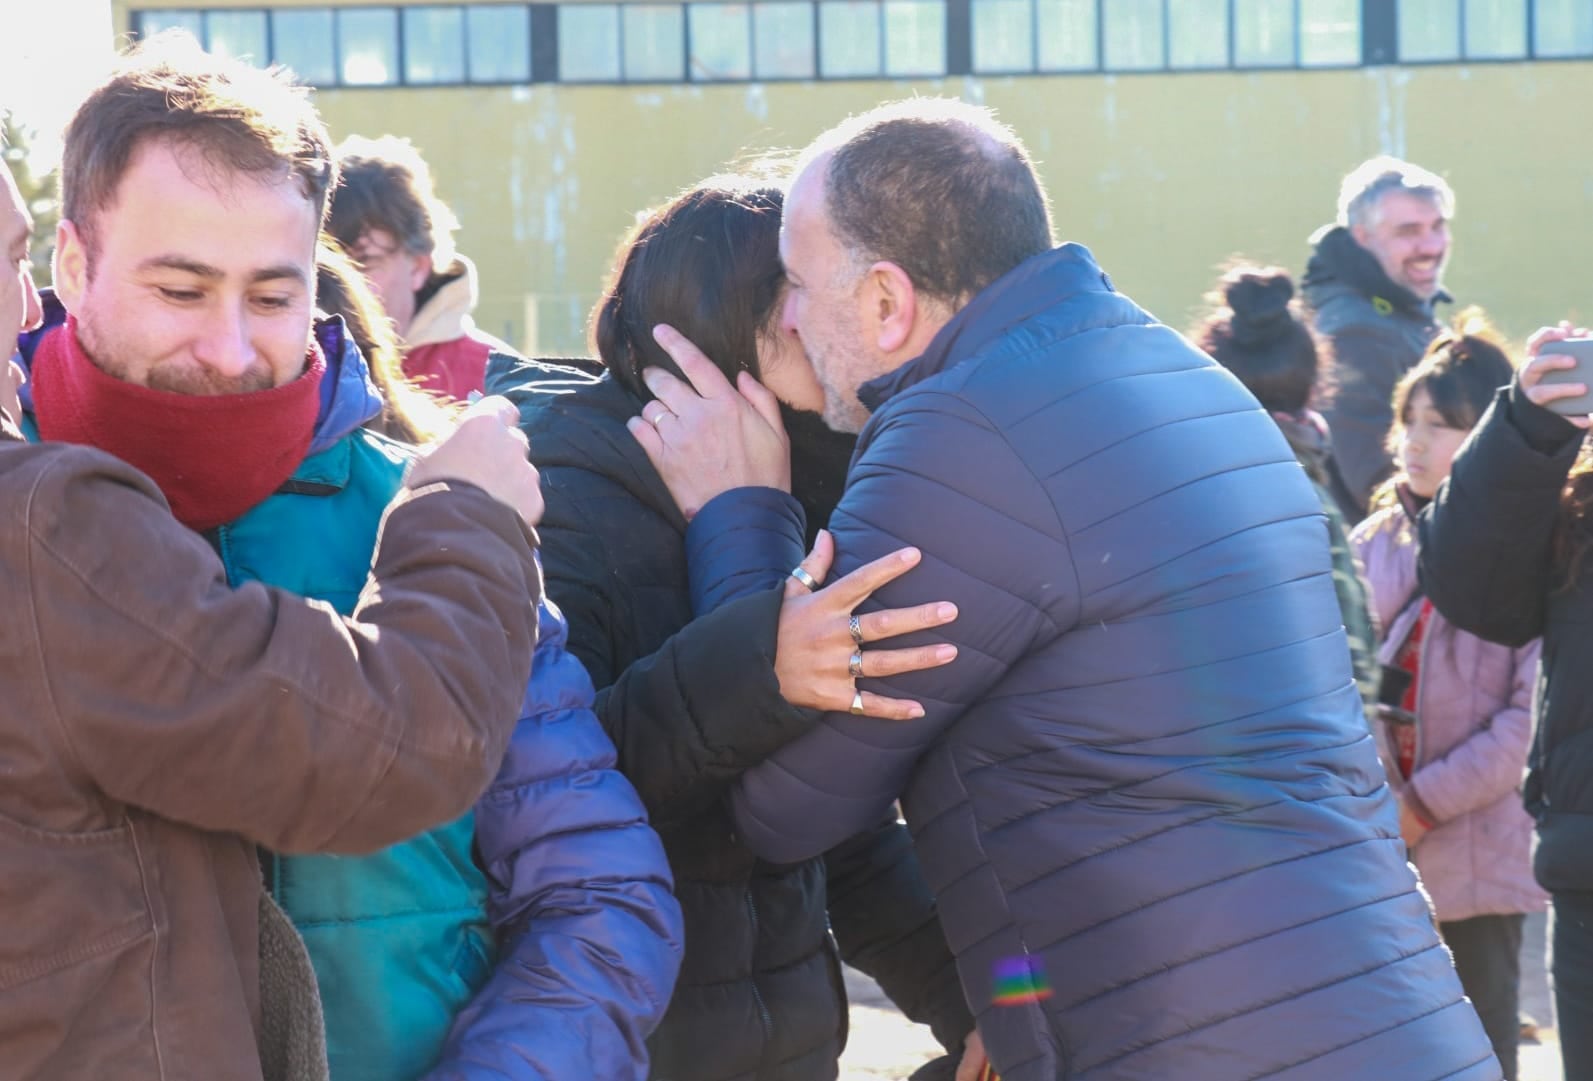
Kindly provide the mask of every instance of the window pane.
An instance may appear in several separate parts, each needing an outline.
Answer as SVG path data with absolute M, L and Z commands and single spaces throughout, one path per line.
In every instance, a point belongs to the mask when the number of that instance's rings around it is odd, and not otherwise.
M 498 5 L 475 5 L 466 8 L 466 34 L 469 77 L 472 82 L 527 82 L 531 77 L 529 8 L 522 6 Z
M 1033 0 L 971 0 L 971 64 L 974 72 L 991 73 L 1030 71 L 1034 68 L 1033 35 Z
M 1402 0 L 1398 7 L 1398 26 L 1400 61 L 1458 60 L 1460 53 L 1459 0 Z
M 206 14 L 207 47 L 212 53 L 248 60 L 263 68 L 269 63 L 267 43 L 266 15 L 264 11 L 211 11 Z
M 1471 58 L 1494 59 L 1513 59 L 1526 57 L 1526 0 L 1465 0 L 1464 55 Z
M 940 76 L 946 73 L 946 51 L 945 40 L 946 6 L 944 0 L 885 0 L 883 7 L 886 39 L 886 74 L 893 76 Z
M 1235 0 L 1235 67 L 1280 67 L 1293 66 L 1295 59 L 1294 0 Z
M 688 8 L 690 47 L 690 77 L 694 80 L 750 79 L 752 72 L 749 7 L 744 3 L 692 3 Z
M 823 77 L 833 78 L 877 75 L 881 73 L 880 8 L 877 0 L 823 0 L 820 4 L 820 69 Z
M 1038 38 L 1038 67 L 1044 71 L 1091 70 L 1098 67 L 1096 7 L 1095 0 L 1037 0 Z
M 617 6 L 610 4 L 564 4 L 557 8 L 559 64 L 560 79 L 566 81 L 618 81 L 621 74 L 619 50 L 619 12 Z
M 780 1 L 752 5 L 754 37 L 754 69 L 758 78 L 812 78 L 815 72 L 814 27 L 814 8 L 804 0 Z
M 404 70 L 406 83 L 463 83 L 465 75 L 463 9 L 456 7 L 404 7 L 402 14 L 404 33 Z
M 331 9 L 318 9 L 280 10 L 272 12 L 273 62 L 286 66 L 305 84 L 315 86 L 336 85 L 333 16 Z
M 1105 67 L 1109 70 L 1140 70 L 1164 67 L 1163 10 L 1161 0 L 1102 0 L 1104 22 Z
M 1360 0 L 1301 0 L 1300 60 L 1301 66 L 1326 66 L 1359 65 L 1361 55 Z
M 1535 0 L 1534 54 L 1541 57 L 1593 56 L 1593 5 L 1584 0 Z
M 147 38 L 166 30 L 173 29 L 187 30 L 199 43 L 204 44 L 203 14 L 198 11 L 174 10 L 145 10 L 137 13 L 139 32 L 141 37 Z
M 1223 68 L 1228 66 L 1228 0 L 1168 0 L 1169 31 L 1169 66 L 1176 68 Z
M 624 77 L 628 81 L 680 82 L 684 77 L 684 21 L 681 7 L 673 4 L 622 4 L 622 35 L 624 59 Z
M 392 9 L 367 8 L 363 9 L 340 9 L 336 12 L 340 50 L 341 81 L 346 85 L 389 85 L 397 82 L 397 47 L 398 27 L 397 12 Z

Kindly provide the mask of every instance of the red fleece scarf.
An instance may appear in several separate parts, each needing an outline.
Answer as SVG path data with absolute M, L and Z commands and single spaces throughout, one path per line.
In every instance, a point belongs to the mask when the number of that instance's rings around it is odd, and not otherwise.
M 300 465 L 310 444 L 319 407 L 319 389 L 326 363 L 318 345 L 311 341 L 305 373 L 285 385 L 264 391 L 216 396 L 188 395 L 150 389 L 118 379 L 96 367 L 80 346 L 75 319 L 69 318 L 65 326 L 44 335 L 35 352 L 31 376 L 35 416 L 42 439 L 98 447 L 151 476 L 168 500 L 175 517 L 193 530 L 206 530 L 234 520 L 272 494 Z

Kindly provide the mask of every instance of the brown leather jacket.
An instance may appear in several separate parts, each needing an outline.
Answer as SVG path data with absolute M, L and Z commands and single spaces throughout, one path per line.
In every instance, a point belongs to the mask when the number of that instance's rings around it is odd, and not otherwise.
M 21 444 L 8 426 L 0 436 L 0 578 L 6 602 L 0 637 L 0 1069 L 5 1078 L 260 1081 L 260 874 L 255 845 L 283 852 L 372 851 L 458 817 L 491 781 L 514 725 L 533 655 L 540 584 L 527 531 L 512 511 L 468 485 L 436 485 L 399 497 L 384 523 L 371 580 L 350 620 L 327 607 L 252 585 L 232 590 L 207 543 L 172 520 L 152 482 L 123 464 L 90 448 Z

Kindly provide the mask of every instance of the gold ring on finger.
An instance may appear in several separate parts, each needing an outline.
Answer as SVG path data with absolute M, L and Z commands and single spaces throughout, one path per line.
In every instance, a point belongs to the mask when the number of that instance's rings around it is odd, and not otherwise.
M 855 679 L 864 675 L 863 668 L 863 655 L 860 649 L 853 652 L 849 658 L 848 667 L 849 675 Z
M 850 634 L 855 645 L 860 647 L 864 644 L 860 616 L 854 613 L 849 617 L 848 628 Z
M 862 693 L 854 687 L 854 693 L 849 712 L 853 715 L 862 715 L 864 712 Z

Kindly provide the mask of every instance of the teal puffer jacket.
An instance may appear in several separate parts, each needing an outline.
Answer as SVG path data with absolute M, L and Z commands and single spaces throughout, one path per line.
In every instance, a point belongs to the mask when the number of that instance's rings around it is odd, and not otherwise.
M 453 824 L 362 858 L 321 855 L 267 857 L 267 885 L 303 935 L 322 990 L 332 1075 L 338 1081 L 393 1081 L 421 1076 L 436 1059 L 455 1017 L 486 979 L 493 963 L 493 937 L 487 917 L 488 882 L 472 857 L 473 814 Z M 213 535 L 233 583 L 257 580 L 330 603 L 341 612 L 350 612 L 366 579 L 382 512 L 401 482 L 407 455 L 399 445 L 366 431 L 356 431 L 304 461 L 286 487 Z M 283 544 L 286 537 L 303 538 L 303 544 Z

